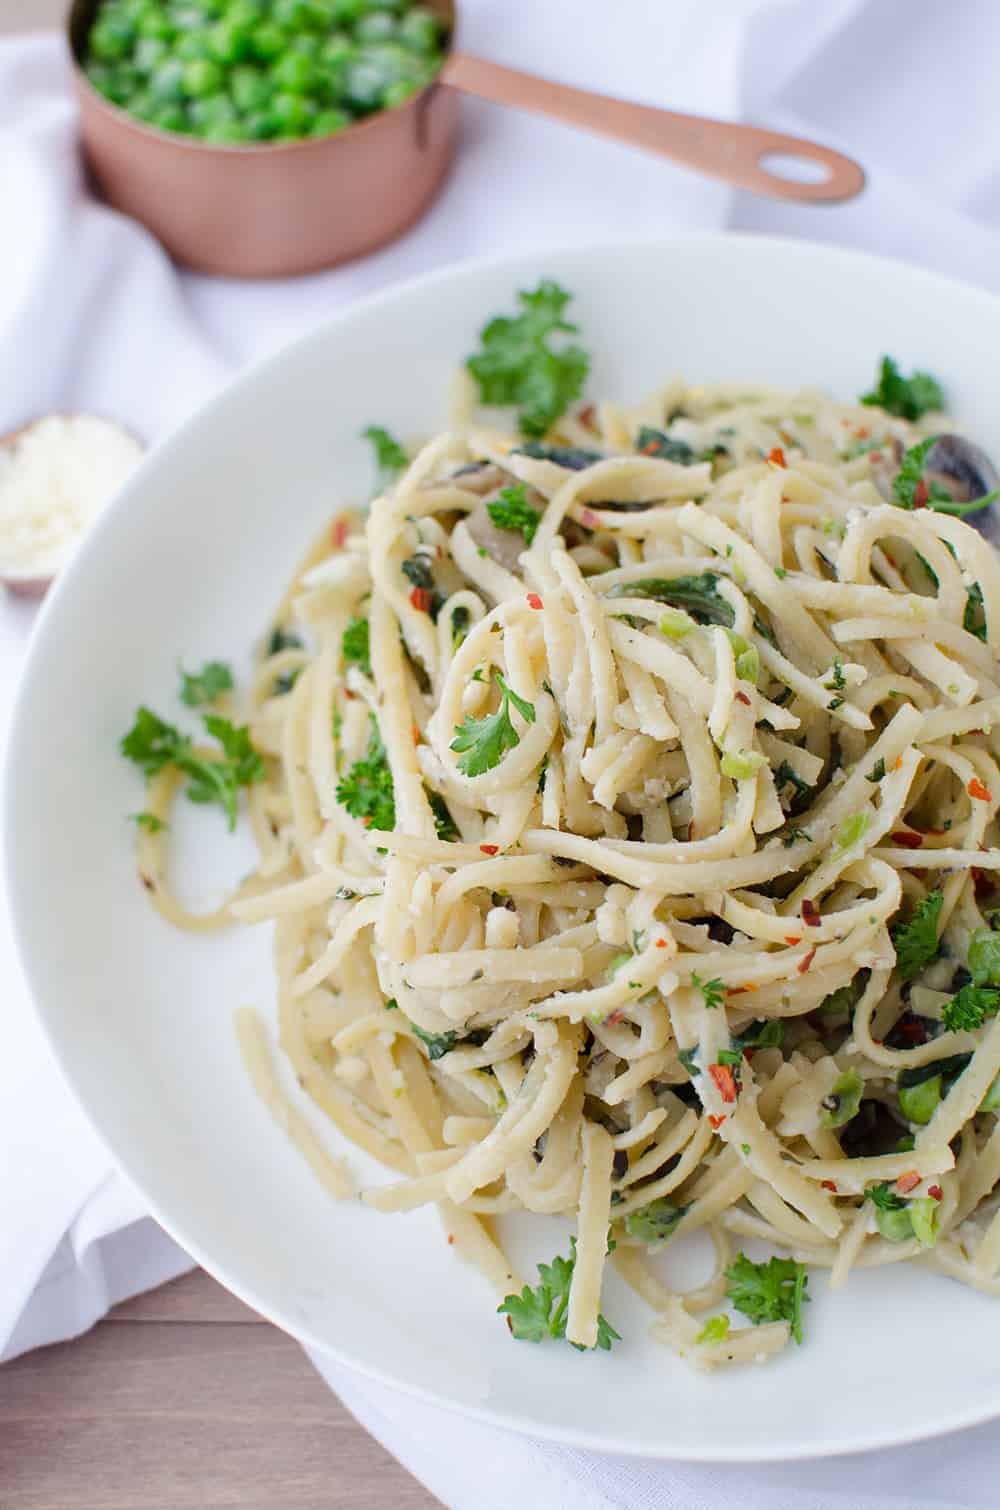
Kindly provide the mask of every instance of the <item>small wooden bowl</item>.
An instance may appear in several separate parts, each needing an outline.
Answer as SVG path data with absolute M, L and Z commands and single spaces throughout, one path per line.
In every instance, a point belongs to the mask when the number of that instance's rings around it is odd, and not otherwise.
M 400 235 L 431 205 L 449 165 L 458 133 L 457 93 L 434 82 L 401 106 L 380 112 L 331 137 L 241 146 L 209 144 L 147 125 L 107 100 L 91 84 L 82 68 L 87 36 L 101 0 L 73 0 L 68 23 L 83 150 L 96 182 L 110 204 L 145 225 L 177 261 L 204 272 L 245 277 L 285 276 L 310 272 L 364 255 Z M 453 0 L 424 0 L 443 18 L 450 39 L 454 22 Z

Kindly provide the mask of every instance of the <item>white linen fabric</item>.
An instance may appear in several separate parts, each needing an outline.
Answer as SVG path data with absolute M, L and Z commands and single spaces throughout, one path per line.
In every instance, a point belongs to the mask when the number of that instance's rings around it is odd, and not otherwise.
M 61 40 L 49 35 L 0 43 L 0 435 L 42 412 L 79 409 L 108 414 L 149 442 L 163 437 L 241 364 L 276 347 L 361 295 L 438 265 L 488 253 L 690 228 L 732 227 L 790 233 L 896 255 L 1000 289 L 1000 103 L 993 75 L 1000 39 L 1000 10 L 989 0 L 960 0 L 948 7 L 898 0 L 660 0 L 462 0 L 462 46 L 502 62 L 642 101 L 768 124 L 826 140 L 860 158 L 871 174 L 867 194 L 847 207 L 800 208 L 735 194 L 669 164 L 532 117 L 466 101 L 461 151 L 441 197 L 424 220 L 399 242 L 357 264 L 299 280 L 243 283 L 179 272 L 145 232 L 95 201 L 80 166 L 66 56 Z M 418 1402 L 313 1355 L 313 1362 L 357 1417 L 449 1507 L 605 1510 L 714 1510 L 737 1499 L 748 1510 L 779 1504 L 786 1510 L 966 1510 L 994 1505 L 999 1452 L 990 1426 L 906 1450 L 821 1462 L 736 1469 L 616 1459 L 519 1438 Z M 0 894 L 0 969 L 6 988 L 6 1049 L 0 1071 L 0 1358 L 83 1332 L 115 1302 L 184 1272 L 191 1262 L 144 1212 L 65 1088 L 30 1009 Z M 0 726 L 5 728 L 34 610 L 21 600 L 0 601 Z

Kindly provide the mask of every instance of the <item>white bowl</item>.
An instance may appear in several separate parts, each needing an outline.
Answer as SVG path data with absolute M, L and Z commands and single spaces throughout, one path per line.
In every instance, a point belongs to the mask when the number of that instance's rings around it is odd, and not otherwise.
M 141 786 L 116 749 L 138 703 L 175 710 L 176 665 L 222 656 L 245 666 L 303 546 L 340 501 L 366 497 L 372 473 L 360 429 L 375 422 L 407 436 L 442 425 L 447 382 L 488 316 L 512 308 L 514 291 L 553 275 L 575 294 L 572 312 L 595 359 L 589 392 L 634 400 L 669 373 L 822 385 L 845 397 L 867 388 L 883 351 L 941 376 L 955 410 L 987 448 L 1000 449 L 1000 300 L 924 272 L 832 249 L 760 238 L 697 236 L 507 259 L 444 271 L 361 304 L 240 379 L 149 458 L 101 519 L 46 605 L 25 673 L 10 748 L 6 826 L 11 898 L 24 962 L 43 1023 L 69 1081 L 123 1169 L 165 1227 L 226 1286 L 294 1335 L 369 1374 L 479 1418 L 604 1451 L 722 1460 L 772 1459 L 854 1450 L 927 1436 L 1000 1414 L 999 1312 L 994 1302 L 920 1269 L 860 1272 L 835 1296 L 814 1276 L 804 1344 L 765 1368 L 698 1376 L 647 1337 L 651 1313 L 611 1275 L 603 1307 L 626 1339 L 607 1355 L 512 1342 L 486 1284 L 453 1254 L 432 1209 L 396 1217 L 330 1201 L 249 1088 L 237 1050 L 230 1013 L 244 1003 L 273 1011 L 267 935 L 261 930 L 202 937 L 174 933 L 148 906 L 136 876 L 128 814 L 141 806 Z M 249 840 L 229 837 L 218 813 L 190 810 L 181 863 L 204 898 L 248 865 Z M 517 1227 L 513 1249 L 527 1272 L 564 1244 L 564 1228 L 533 1218 Z

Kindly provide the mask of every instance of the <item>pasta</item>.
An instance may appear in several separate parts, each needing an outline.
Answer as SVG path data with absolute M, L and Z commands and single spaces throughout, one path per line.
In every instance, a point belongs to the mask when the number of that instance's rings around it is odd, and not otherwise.
M 609 1263 L 654 1307 L 656 1337 L 701 1366 L 774 1356 L 796 1330 L 787 1317 L 736 1330 L 700 1315 L 722 1303 L 735 1241 L 758 1240 L 843 1285 L 852 1268 L 907 1261 L 930 1266 L 992 1294 L 1000 1290 L 1000 1001 L 987 958 L 1000 782 L 1000 562 L 970 523 L 934 508 L 901 508 L 886 483 L 927 429 L 872 407 L 742 385 L 691 387 L 676 379 L 632 412 L 606 402 L 563 418 L 540 445 L 486 426 L 460 401 L 451 430 L 421 447 L 363 517 L 342 513 L 307 557 L 278 610 L 279 637 L 256 674 L 249 731 L 268 773 L 249 793 L 260 868 L 229 906 L 206 922 L 274 923 L 280 1045 L 305 1093 L 345 1136 L 394 1172 L 392 1182 L 361 1194 L 376 1216 L 436 1202 L 450 1236 L 504 1297 L 519 1287 L 497 1234 L 510 1210 L 569 1215 L 577 1233 L 563 1326 L 570 1342 L 603 1347 L 602 1280 Z M 348 1183 L 267 1070 L 259 1026 L 240 1018 L 255 1083 L 335 1195 Z M 697 1291 L 679 1292 L 654 1262 L 657 1250 L 701 1228 L 712 1238 L 716 1267 Z M 201 926 L 169 896 L 159 833 L 141 834 L 141 860 L 156 902 L 181 926 Z M 158 776 L 154 812 L 165 817 L 177 780 Z

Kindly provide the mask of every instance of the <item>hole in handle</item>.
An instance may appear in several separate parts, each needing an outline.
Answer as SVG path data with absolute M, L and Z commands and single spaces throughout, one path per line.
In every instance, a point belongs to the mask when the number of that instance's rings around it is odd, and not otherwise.
M 788 152 L 769 151 L 762 154 L 758 161 L 759 165 L 777 178 L 796 183 L 813 184 L 829 182 L 833 175 L 832 169 L 826 164 L 812 157 L 801 156 Z

